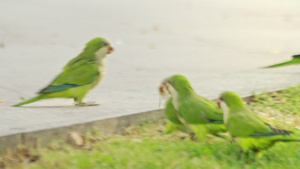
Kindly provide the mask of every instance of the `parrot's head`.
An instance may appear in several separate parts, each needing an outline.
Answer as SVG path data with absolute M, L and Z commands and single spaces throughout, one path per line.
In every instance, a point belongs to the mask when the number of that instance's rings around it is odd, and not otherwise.
M 107 54 L 113 53 L 114 49 L 107 40 L 101 37 L 97 37 L 91 40 L 87 43 L 86 42 L 86 46 L 84 50 L 90 52 L 94 53 L 97 57 L 103 57 Z
M 239 107 L 244 106 L 244 103 L 241 97 L 237 94 L 233 92 L 229 91 L 224 91 L 226 92 L 221 93 L 217 102 L 218 106 L 223 110 L 224 114 L 228 114 L 230 109 L 238 108 Z
M 186 77 L 182 75 L 174 75 L 172 76 L 167 78 L 163 80 L 160 87 L 160 91 L 165 91 L 171 95 L 175 98 L 179 95 L 177 94 L 182 94 L 186 93 L 193 92 L 193 89 L 190 83 Z

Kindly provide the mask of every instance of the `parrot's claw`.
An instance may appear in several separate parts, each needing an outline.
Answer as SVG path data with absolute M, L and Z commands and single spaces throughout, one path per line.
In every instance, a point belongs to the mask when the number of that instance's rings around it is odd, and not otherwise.
M 75 106 L 82 107 L 93 106 L 97 106 L 101 104 L 98 104 L 91 102 L 89 103 L 76 103 Z

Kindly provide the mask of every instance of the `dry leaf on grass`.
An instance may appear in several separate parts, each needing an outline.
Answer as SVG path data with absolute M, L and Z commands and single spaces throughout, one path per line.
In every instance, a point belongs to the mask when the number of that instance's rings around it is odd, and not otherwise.
M 72 145 L 75 146 L 83 146 L 85 144 L 85 140 L 83 136 L 76 132 L 70 132 L 67 137 L 67 142 Z

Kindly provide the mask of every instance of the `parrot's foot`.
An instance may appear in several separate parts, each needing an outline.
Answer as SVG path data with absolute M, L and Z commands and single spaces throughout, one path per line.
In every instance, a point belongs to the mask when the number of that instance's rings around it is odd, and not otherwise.
M 93 106 L 97 106 L 101 104 L 98 104 L 91 102 L 89 103 L 75 103 L 75 106 L 82 107 Z

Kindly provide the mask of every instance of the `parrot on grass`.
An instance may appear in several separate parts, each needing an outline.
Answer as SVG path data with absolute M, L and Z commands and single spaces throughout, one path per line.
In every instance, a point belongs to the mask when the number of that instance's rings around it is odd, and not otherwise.
M 293 55 L 291 60 L 276 64 L 274 64 L 269 66 L 263 67 L 266 68 L 272 68 L 285 66 L 297 64 L 300 64 L 300 54 L 298 55 Z
M 219 98 L 218 104 L 224 112 L 224 121 L 228 131 L 234 139 L 241 147 L 243 153 L 248 154 L 251 150 L 260 158 L 262 154 L 261 151 L 269 148 L 273 146 L 277 142 L 300 142 L 300 137 L 296 138 L 292 131 L 282 129 L 278 129 L 265 122 L 256 114 L 249 109 L 244 103 L 241 97 L 234 92 L 226 91 L 221 94 Z
M 96 37 L 87 43 L 84 49 L 79 55 L 68 62 L 61 73 L 46 87 L 38 92 L 38 96 L 14 105 L 12 105 L 16 107 L 31 103 L 40 100 L 44 99 L 57 98 L 73 98 L 76 106 L 94 106 L 98 104 L 92 104 L 84 103 L 83 100 L 84 96 L 92 89 L 99 84 L 103 77 L 106 69 L 105 62 L 106 64 L 106 54 L 110 54 L 114 50 L 108 41 L 100 37 Z
M 181 75 L 174 75 L 163 80 L 161 84 L 172 97 L 167 103 L 167 107 L 172 107 L 166 110 L 166 114 L 171 114 L 169 111 L 172 110 L 172 114 L 171 118 L 169 116 L 168 118 L 171 122 L 175 123 L 179 121 L 183 124 L 189 127 L 195 134 L 200 141 L 205 141 L 208 133 L 224 138 L 224 137 L 218 134 L 226 132 L 226 128 L 223 122 L 223 113 L 221 109 L 212 101 L 205 98 L 197 94 L 192 87 L 190 83 L 186 77 Z M 177 116 L 174 115 L 176 111 Z M 171 119 L 176 119 L 175 121 Z
M 178 117 L 178 112 L 173 105 L 173 100 L 170 94 L 168 93 L 167 92 L 166 86 L 162 85 L 159 88 L 159 93 L 161 98 L 165 100 L 166 99 L 164 112 L 166 116 L 168 121 L 167 120 L 166 128 L 164 132 L 166 134 L 173 133 L 171 132 L 178 131 L 184 131 L 188 132 L 189 131 L 188 127 L 183 124 Z

